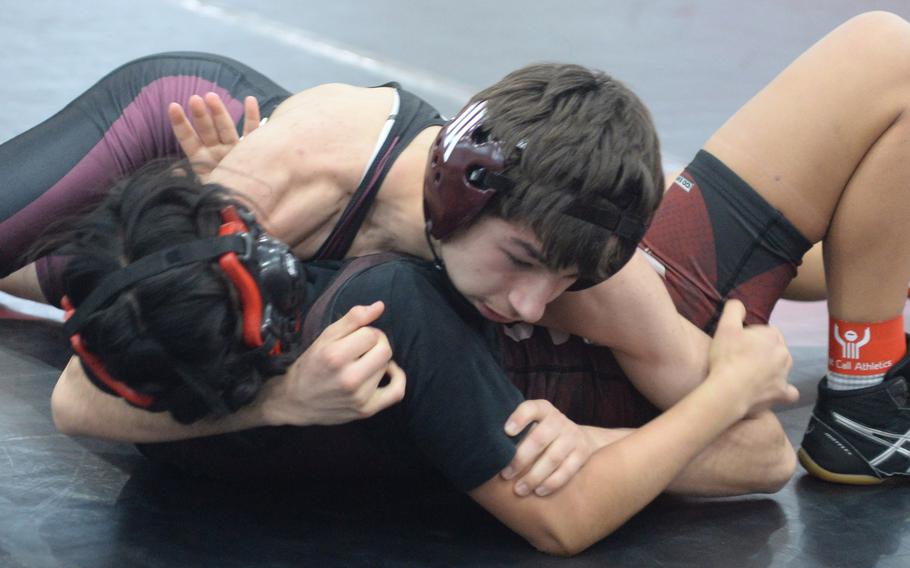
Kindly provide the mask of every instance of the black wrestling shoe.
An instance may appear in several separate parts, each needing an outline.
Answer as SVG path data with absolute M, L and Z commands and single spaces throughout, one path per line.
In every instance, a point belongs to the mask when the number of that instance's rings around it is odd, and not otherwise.
M 800 463 L 811 475 L 831 482 L 859 485 L 877 484 L 893 476 L 910 476 L 910 408 L 908 404 L 908 377 L 910 373 L 910 354 L 889 370 L 882 384 L 855 390 L 830 390 L 824 378 L 819 385 L 819 395 L 798 453 Z

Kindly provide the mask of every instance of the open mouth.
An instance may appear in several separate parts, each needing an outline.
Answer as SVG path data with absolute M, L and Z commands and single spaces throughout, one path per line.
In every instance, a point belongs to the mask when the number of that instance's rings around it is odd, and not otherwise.
M 486 318 L 496 322 L 505 324 L 517 321 L 515 318 L 508 318 L 492 309 L 482 302 L 477 302 L 475 305 L 480 313 Z

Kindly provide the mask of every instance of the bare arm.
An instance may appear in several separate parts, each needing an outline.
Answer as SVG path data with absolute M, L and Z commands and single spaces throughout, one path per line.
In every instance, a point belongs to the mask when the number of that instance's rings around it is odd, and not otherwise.
M 645 426 L 597 450 L 588 463 L 564 489 L 544 498 L 521 498 L 515 495 L 509 482 L 496 477 L 470 492 L 472 497 L 508 526 L 526 538 L 539 549 L 556 554 L 575 554 L 612 532 L 664 490 L 717 438 L 748 415 L 760 415 L 774 402 L 793 402 L 798 394 L 786 381 L 786 375 L 792 362 L 780 336 L 773 328 L 757 327 L 744 330 L 733 325 L 745 315 L 743 306 L 736 302 L 726 309 L 712 347 L 712 371 L 708 378 L 669 410 Z M 615 440 L 615 434 L 603 433 Z
M 653 403 L 663 409 L 669 408 L 702 381 L 707 373 L 707 357 L 710 338 L 678 313 L 660 277 L 648 264 L 641 252 L 637 252 L 625 267 L 610 279 L 585 291 L 564 294 L 549 305 L 541 324 L 563 330 L 586 338 L 597 344 L 610 347 L 634 385 Z
M 357 306 L 326 329 L 283 375 L 268 380 L 254 403 L 231 415 L 215 420 L 205 420 L 189 425 L 178 424 L 168 413 L 152 413 L 130 406 L 121 399 L 103 393 L 90 383 L 77 359 L 73 358 L 63 372 L 53 392 L 51 403 L 55 424 L 62 433 L 138 443 L 176 440 L 222 433 L 268 425 L 292 425 L 337 424 L 368 417 L 401 400 L 405 389 L 405 374 L 391 359 L 391 350 L 384 332 L 366 326 L 380 316 L 384 308 L 381 302 L 368 306 Z M 387 386 L 377 387 L 386 373 L 391 378 Z
M 190 425 L 185 425 L 175 421 L 170 414 L 148 412 L 129 405 L 123 399 L 104 393 L 93 385 L 85 375 L 77 358 L 73 356 L 56 383 L 51 399 L 52 413 L 56 427 L 64 434 L 76 436 L 88 436 L 116 441 L 139 443 L 169 441 L 224 433 L 266 425 L 267 421 L 260 403 L 254 403 L 233 414 L 218 420 L 203 420 Z
M 471 497 L 511 528 L 526 538 L 538 549 L 555 554 L 575 554 L 614 531 L 669 486 L 691 460 L 738 417 L 734 410 L 719 399 L 711 389 L 699 387 L 677 405 L 644 427 L 597 451 L 566 487 L 546 498 L 518 498 L 513 492 L 510 482 L 495 478 L 469 493 Z M 713 420 L 705 420 L 706 414 L 713 416 Z
M 795 467 L 795 452 L 774 412 L 764 411 L 754 417 L 747 417 L 726 430 L 685 467 L 666 488 L 667 492 L 691 496 L 725 496 L 776 492 L 789 480 Z M 505 428 L 507 435 L 515 436 L 533 422 L 532 430 L 522 441 L 508 467 L 500 473 L 504 480 L 515 480 L 513 489 L 518 496 L 533 494 L 545 496 L 560 490 L 580 471 L 596 451 L 635 432 L 632 428 L 602 428 L 575 424 L 546 400 L 529 400 L 522 403 L 510 417 Z

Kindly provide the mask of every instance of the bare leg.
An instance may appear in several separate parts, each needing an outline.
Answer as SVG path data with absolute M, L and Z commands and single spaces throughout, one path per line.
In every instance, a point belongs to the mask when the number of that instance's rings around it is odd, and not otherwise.
M 799 58 L 747 104 L 706 143 L 706 148 L 745 179 L 770 203 L 779 210 L 812 242 L 825 241 L 830 311 L 834 318 L 856 321 L 879 321 L 894 317 L 903 308 L 910 271 L 910 240 L 906 223 L 910 206 L 910 131 L 910 25 L 895 15 L 878 12 L 856 17 L 832 32 Z
M 910 209 L 910 51 L 910 24 L 893 14 L 877 12 L 856 17 L 832 32 L 800 57 L 748 103 L 709 140 L 705 147 L 745 179 L 813 243 L 823 241 L 829 313 L 842 329 L 832 326 L 828 380 L 823 382 L 800 451 L 800 461 L 812 474 L 830 481 L 860 484 L 875 483 L 894 475 L 908 475 L 905 463 L 885 440 L 900 439 L 910 426 L 910 411 L 905 407 L 908 367 L 901 314 L 910 278 L 910 231 L 906 222 Z
M 825 280 L 825 274 L 823 262 L 823 249 L 821 243 L 816 243 L 803 257 L 796 276 L 790 283 L 782 295 L 784 299 L 800 301 L 819 301 L 827 298 L 827 290 Z

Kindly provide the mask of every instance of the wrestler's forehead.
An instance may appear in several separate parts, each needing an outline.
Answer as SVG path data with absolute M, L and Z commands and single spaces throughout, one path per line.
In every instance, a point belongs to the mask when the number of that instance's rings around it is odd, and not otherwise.
M 538 255 L 542 254 L 543 245 L 534 232 L 525 224 L 515 221 L 510 221 L 497 217 L 487 216 L 480 220 L 467 230 L 476 231 L 475 236 L 481 238 L 490 243 L 503 244 L 512 244 L 525 243 L 535 250 Z

